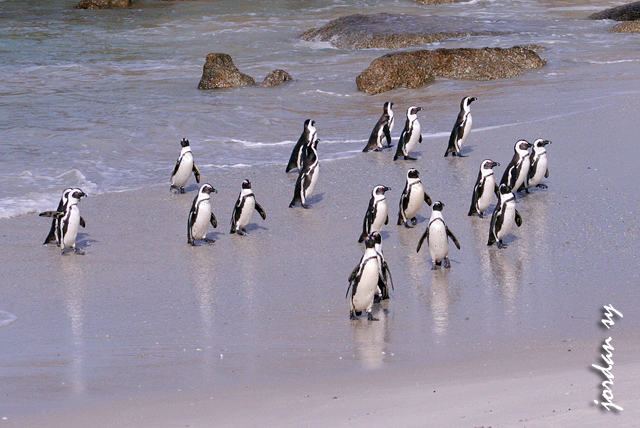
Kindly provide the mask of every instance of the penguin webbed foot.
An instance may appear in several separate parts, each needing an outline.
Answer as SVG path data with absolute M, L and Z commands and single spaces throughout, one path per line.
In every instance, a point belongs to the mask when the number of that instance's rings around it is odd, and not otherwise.
M 434 270 L 438 270 L 438 266 L 439 267 L 437 262 L 433 261 L 432 264 L 431 270 L 436 271 Z
M 501 249 L 507 248 L 509 246 L 501 241 L 503 240 L 499 240 L 497 244 L 497 247 Z
M 357 316 L 356 316 L 354 311 L 350 311 L 350 320 L 356 320 L 357 318 Z
M 208 238 L 204 237 L 206 238 L 202 238 L 204 239 L 202 240 L 208 244 L 212 244 L 215 243 L 215 239 Z
M 485 213 L 481 212 L 479 214 L 478 212 L 478 217 L 482 219 L 485 218 L 484 214 Z
M 415 217 L 414 216 L 411 220 L 411 224 L 414 226 L 417 225 L 417 218 Z
M 305 209 L 309 209 L 312 208 L 308 205 L 303 203 L 303 204 L 300 205 Z
M 546 189 L 549 187 L 546 185 L 541 183 L 535 186 L 542 189 Z
M 374 317 L 373 316 L 371 312 L 367 312 L 367 317 L 368 321 L 379 321 L 379 319 Z
M 85 255 L 85 251 L 79 248 L 73 247 L 74 252 L 79 255 Z
M 449 259 L 447 258 L 449 257 L 445 257 L 444 262 L 444 268 L 451 268 L 451 264 Z

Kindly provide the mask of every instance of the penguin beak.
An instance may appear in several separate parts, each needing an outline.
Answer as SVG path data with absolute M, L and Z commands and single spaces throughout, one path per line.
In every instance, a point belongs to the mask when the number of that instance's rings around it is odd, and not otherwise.
M 471 97 L 469 100 L 469 104 L 471 104 L 473 102 L 477 100 L 477 98 L 475 97 Z

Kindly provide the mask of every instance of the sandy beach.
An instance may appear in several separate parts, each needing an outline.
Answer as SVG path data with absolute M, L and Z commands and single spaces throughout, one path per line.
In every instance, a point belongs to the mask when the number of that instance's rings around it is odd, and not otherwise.
M 640 364 L 638 269 L 638 181 L 633 178 L 637 167 L 636 144 L 640 129 L 640 104 L 636 94 L 621 93 L 614 103 L 597 107 L 567 103 L 566 114 L 544 122 L 530 122 L 472 133 L 463 159 L 442 158 L 447 139 L 424 140 L 416 162 L 392 161 L 390 151 L 323 163 L 320 143 L 321 176 L 309 210 L 288 208 L 296 174 L 285 174 L 283 165 L 218 170 L 202 179 L 218 189 L 211 201 L 219 226 L 208 235 L 217 242 L 192 248 L 186 242 L 186 219 L 197 188 L 192 178 L 184 196 L 169 193 L 169 184 L 87 197 L 79 206 L 87 225 L 78 240 L 87 255 L 61 254 L 56 246 L 42 246 L 50 221 L 32 214 L 0 220 L 3 288 L 0 309 L 18 318 L 0 329 L 2 377 L 0 427 L 286 427 L 345 426 L 533 427 L 638 426 Z M 485 157 L 499 161 L 498 176 L 510 159 L 514 142 L 521 139 L 549 138 L 550 175 L 547 190 L 535 189 L 517 202 L 524 223 L 507 238 L 508 248 L 487 247 L 489 220 L 466 216 L 478 167 Z M 396 284 L 390 300 L 374 307 L 380 321 L 348 320 L 347 277 L 363 253 L 357 239 L 373 185 L 387 184 L 391 220 L 383 231 L 383 247 Z M 429 196 L 446 204 L 443 216 L 463 247 L 451 250 L 452 269 L 433 272 L 427 251 L 414 251 L 431 211 L 424 206 L 415 229 L 396 226 L 398 201 L 409 167 L 418 168 Z M 255 215 L 246 237 L 228 234 L 231 212 L 243 179 L 250 178 L 258 201 L 268 214 L 265 222 Z M 610 413 L 592 402 L 602 399 L 602 378 L 590 365 L 602 363 L 602 342 L 613 337 L 613 401 L 625 410 Z M 603 305 L 611 304 L 623 314 L 609 330 L 601 328 Z

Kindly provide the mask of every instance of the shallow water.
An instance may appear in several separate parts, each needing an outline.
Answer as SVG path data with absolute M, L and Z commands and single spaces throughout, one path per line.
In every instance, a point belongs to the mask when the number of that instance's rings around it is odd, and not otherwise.
M 460 98 L 470 92 L 481 99 L 474 106 L 476 130 L 577 112 L 605 102 L 612 93 L 638 89 L 633 36 L 605 33 L 611 23 L 583 19 L 591 13 L 601 9 L 609 2 L 523 2 L 477 1 L 433 7 L 420 6 L 410 1 L 309 1 L 187 2 L 137 1 L 131 10 L 76 11 L 68 1 L 1 1 L 0 125 L 4 142 L 0 148 L 0 218 L 54 207 L 63 188 L 77 185 L 90 194 L 136 188 L 166 182 L 179 151 L 180 138 L 190 139 L 197 162 L 205 177 L 222 168 L 285 163 L 306 118 L 315 118 L 322 142 L 321 155 L 324 159 L 358 156 L 387 99 L 395 102 L 398 125 L 392 138 L 399 136 L 407 107 L 413 104 L 425 108 L 421 117 L 425 138 L 446 139 L 456 115 Z M 439 80 L 436 84 L 416 90 L 398 90 L 373 97 L 356 91 L 355 77 L 385 50 L 344 51 L 323 43 L 302 42 L 298 35 L 335 17 L 356 13 L 435 14 L 441 18 L 475 20 L 510 34 L 443 41 L 425 47 L 472 47 L 541 44 L 549 49 L 541 55 L 549 61 L 546 67 L 507 81 L 479 82 Z M 239 69 L 259 81 L 272 69 L 285 68 L 296 81 L 281 87 L 214 91 L 197 91 L 205 56 L 212 51 L 230 53 Z

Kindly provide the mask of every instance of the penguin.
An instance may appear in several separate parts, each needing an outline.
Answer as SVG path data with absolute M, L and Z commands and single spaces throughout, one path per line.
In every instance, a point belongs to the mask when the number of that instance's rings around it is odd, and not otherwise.
M 192 172 L 194 173 L 197 183 L 200 183 L 200 172 L 196 165 L 195 166 L 193 155 L 187 139 L 183 138 L 181 141 L 182 150 L 176 162 L 171 178 L 171 185 L 170 190 L 177 189 L 179 193 L 185 193 L 184 187 L 186 184 L 188 179 Z
M 57 229 L 57 235 L 61 249 L 61 254 L 64 255 L 67 249 L 72 248 L 76 254 L 84 255 L 84 251 L 76 247 L 76 240 L 78 231 L 80 226 L 85 227 L 86 223 L 80 215 L 77 205 L 81 198 L 87 196 L 80 188 L 73 188 L 67 194 L 67 201 L 63 211 L 48 211 L 40 214 L 40 216 L 49 217 L 53 217 L 58 220 Z
M 68 188 L 63 190 L 60 202 L 56 211 L 48 211 L 40 213 L 39 216 L 46 217 L 53 217 L 51 228 L 49 233 L 43 244 L 47 244 L 55 242 L 59 248 L 61 245 L 61 239 L 62 233 L 61 222 L 65 212 L 66 213 L 70 195 L 74 193 L 86 195 L 80 188 Z M 86 224 L 84 219 L 80 216 L 79 221 L 79 225 L 84 228 Z M 81 253 L 81 250 L 76 251 Z
M 75 189 L 71 188 L 67 188 L 63 190 L 63 191 L 56 211 L 50 211 L 44 212 L 39 214 L 39 216 L 48 217 L 53 217 L 50 230 L 43 244 L 44 245 L 51 243 L 56 243 L 57 246 L 60 246 L 60 239 L 58 234 L 59 228 L 59 218 L 55 217 L 55 213 L 60 212 L 65 212 L 68 200 L 68 196 L 71 191 Z
M 217 193 L 217 190 L 213 188 L 209 183 L 204 183 L 200 188 L 198 193 L 194 199 L 189 213 L 187 233 L 188 239 L 188 244 L 195 246 L 195 241 L 202 240 L 208 243 L 212 243 L 216 240 L 206 238 L 207 230 L 207 226 L 210 222 L 215 229 L 217 226 L 217 221 L 211 209 L 210 198 L 210 193 Z
M 363 230 L 358 242 L 363 242 L 368 235 L 375 231 L 380 232 L 383 225 L 388 225 L 388 209 L 385 194 L 391 188 L 381 185 L 379 185 L 374 187 L 367 211 L 363 221 Z
M 236 233 L 239 235 L 247 235 L 246 227 L 251 220 L 254 210 L 258 212 L 262 219 L 266 221 L 266 214 L 262 207 L 257 202 L 251 187 L 251 182 L 247 179 L 245 179 L 242 184 L 242 189 L 235 204 L 232 215 L 230 234 Z
M 373 321 L 378 321 L 378 319 L 374 318 L 371 311 L 378 285 L 380 273 L 380 266 L 378 256 L 375 249 L 375 241 L 372 236 L 368 236 L 365 240 L 365 251 L 358 265 L 349 277 L 349 284 L 345 298 L 348 297 L 350 288 L 352 292 L 350 302 L 350 319 L 354 320 L 356 317 L 361 315 L 363 311 L 367 313 L 368 320 Z
M 406 227 L 410 227 L 415 226 L 417 222 L 416 216 L 422 207 L 423 202 L 426 202 L 429 206 L 433 203 L 431 199 L 424 189 L 423 185 L 419 177 L 419 172 L 415 169 L 408 169 L 406 184 L 400 199 L 399 206 L 398 222 L 396 223 L 399 225 L 405 224 Z M 409 225 L 408 220 L 411 220 L 412 226 Z
M 385 147 L 382 141 L 386 140 L 387 145 L 385 146 L 388 148 L 392 147 L 391 136 L 391 131 L 393 130 L 394 122 L 393 102 L 385 102 L 383 108 L 383 113 L 373 129 L 369 138 L 368 143 L 363 150 L 363 152 L 368 152 L 372 150 L 379 151 Z
M 394 289 L 391 273 L 387 263 L 384 257 L 381 244 L 382 240 L 381 234 L 375 230 L 371 235 L 374 239 L 374 246 L 377 256 L 380 270 L 379 274 L 378 285 L 374 298 L 374 302 L 378 302 L 381 300 L 389 299 L 388 285 L 390 284 L 392 289 Z
M 309 208 L 306 202 L 313 192 L 315 188 L 318 178 L 319 166 L 317 150 L 318 139 L 315 139 L 312 143 L 307 146 L 305 153 L 302 167 L 299 172 L 294 191 L 294 196 L 289 206 L 290 208 L 300 203 L 303 208 Z
M 514 150 L 514 155 L 511 161 L 505 170 L 500 183 L 507 185 L 510 192 L 515 192 L 524 184 L 526 189 L 530 165 L 530 154 L 529 149 L 532 145 L 525 140 L 520 140 L 515 143 Z
M 424 241 L 426 238 L 429 247 L 432 264 L 432 270 L 437 270 L 444 260 L 444 268 L 450 268 L 450 261 L 448 257 L 449 248 L 448 239 L 450 238 L 458 249 L 460 249 L 460 245 L 454 234 L 450 231 L 443 218 L 442 211 L 444 207 L 444 203 L 437 201 L 433 204 L 432 211 L 429 223 L 424 233 L 419 241 L 416 252 L 419 252 Z
M 507 184 L 501 184 L 499 188 L 499 199 L 492 215 L 488 241 L 487 245 L 490 246 L 497 241 L 499 249 L 507 246 L 501 241 L 512 229 L 514 224 L 520 227 L 522 223 L 522 217 L 516 209 L 515 197 Z
M 472 216 L 476 214 L 481 218 L 484 218 L 484 212 L 489 206 L 496 191 L 496 186 L 493 168 L 500 165 L 500 164 L 489 159 L 485 159 L 481 164 L 478 176 L 473 191 L 471 205 L 467 216 Z
M 460 153 L 462 147 L 465 143 L 472 126 L 472 117 L 470 109 L 470 104 L 478 98 L 475 97 L 464 97 L 460 104 L 460 111 L 457 118 L 451 133 L 447 150 L 446 151 L 444 157 L 447 157 L 450 153 L 452 156 L 465 157 Z
M 294 169 L 300 170 L 303 163 L 303 157 L 306 147 L 317 139 L 317 131 L 315 127 L 315 121 L 308 119 L 304 121 L 304 129 L 295 146 L 292 152 L 287 166 L 285 172 L 287 173 Z
M 550 141 L 542 139 L 536 139 L 533 144 L 533 155 L 531 158 L 531 163 L 529 171 L 528 188 L 533 187 L 538 187 L 544 189 L 548 188 L 546 185 L 541 183 L 543 178 L 548 178 L 549 174 L 547 163 L 546 145 L 551 143 Z
M 415 148 L 417 144 L 422 142 L 421 127 L 417 117 L 417 112 L 422 111 L 421 107 L 410 106 L 407 111 L 407 117 L 404 128 L 399 139 L 397 150 L 394 157 L 394 161 L 403 155 L 405 160 L 418 160 L 409 156 L 409 155 Z

